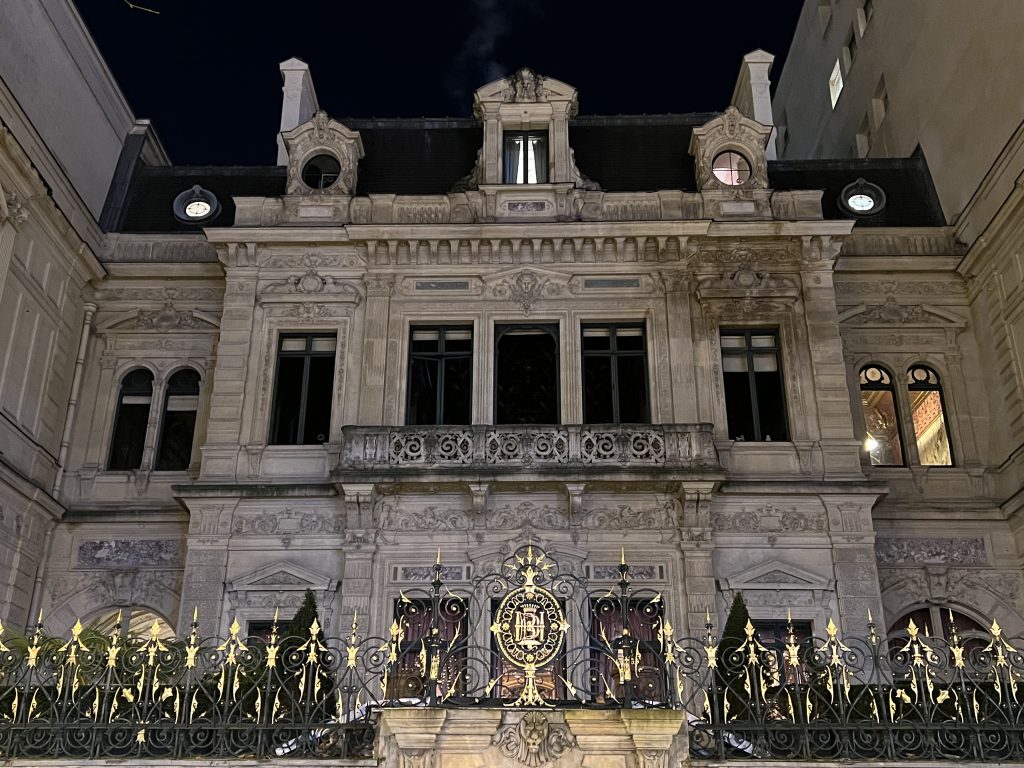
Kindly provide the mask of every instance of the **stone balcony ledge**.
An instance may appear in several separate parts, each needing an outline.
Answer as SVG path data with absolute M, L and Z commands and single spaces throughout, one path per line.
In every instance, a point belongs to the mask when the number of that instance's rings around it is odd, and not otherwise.
M 558 475 L 568 473 L 614 475 L 643 473 L 668 474 L 720 473 L 722 469 L 714 443 L 713 424 L 659 424 L 577 425 L 372 426 L 347 426 L 343 428 L 342 447 L 337 473 L 344 474 L 355 472 L 400 476 L 442 470 L 447 474 L 523 474 Z

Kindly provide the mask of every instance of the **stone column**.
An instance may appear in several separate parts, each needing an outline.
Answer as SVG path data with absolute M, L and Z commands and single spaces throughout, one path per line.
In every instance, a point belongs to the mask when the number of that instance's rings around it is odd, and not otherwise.
M 365 278 L 367 299 L 365 304 L 362 369 L 360 382 L 359 423 L 366 425 L 382 424 L 383 415 L 387 348 L 389 338 L 388 327 L 390 300 L 394 287 L 394 278 L 389 275 L 372 275 Z
M 378 754 L 383 754 L 382 767 L 387 768 L 434 768 L 438 766 L 438 752 L 435 748 L 440 731 L 445 722 L 447 710 L 435 708 L 393 708 L 382 710 L 378 740 Z
M 235 479 L 245 404 L 247 370 L 251 351 L 261 348 L 261 344 L 253 345 L 254 321 L 258 270 L 252 265 L 255 260 L 254 245 L 228 244 L 226 252 L 219 254 L 226 268 L 224 301 L 206 432 L 206 442 L 202 449 L 203 456 L 201 474 L 204 479 Z

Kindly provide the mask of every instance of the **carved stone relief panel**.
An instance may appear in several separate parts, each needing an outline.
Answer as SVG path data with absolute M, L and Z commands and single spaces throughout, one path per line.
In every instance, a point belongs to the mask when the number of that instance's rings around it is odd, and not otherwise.
M 93 540 L 82 540 L 78 545 L 77 566 L 84 568 L 120 568 L 181 566 L 184 558 L 184 545 L 182 541 L 171 539 L 123 539 Z
M 876 558 L 880 564 L 896 564 L 903 563 L 919 565 L 924 564 L 969 565 L 987 565 L 989 562 L 984 537 L 883 537 L 876 538 L 875 547 Z

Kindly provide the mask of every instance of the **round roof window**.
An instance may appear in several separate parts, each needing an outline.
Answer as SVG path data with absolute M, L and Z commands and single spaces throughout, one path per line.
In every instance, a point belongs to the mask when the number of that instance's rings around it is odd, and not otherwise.
M 859 177 L 855 182 L 849 184 L 842 190 L 839 200 L 840 207 L 849 213 L 859 216 L 873 215 L 881 211 L 885 207 L 886 196 L 880 187 Z
M 313 157 L 304 164 L 301 175 L 303 183 L 312 190 L 323 190 L 333 185 L 337 180 L 340 174 L 340 163 L 334 156 L 327 154 L 320 154 Z
M 191 224 L 200 224 L 205 223 L 213 219 L 220 213 L 221 207 L 215 195 L 211 192 L 195 184 L 193 187 L 177 195 L 173 202 L 173 213 L 180 222 Z
M 719 181 L 729 186 L 739 186 L 747 182 L 751 175 L 751 167 L 748 159 L 736 151 L 726 151 L 718 154 L 714 159 L 712 165 L 712 172 Z

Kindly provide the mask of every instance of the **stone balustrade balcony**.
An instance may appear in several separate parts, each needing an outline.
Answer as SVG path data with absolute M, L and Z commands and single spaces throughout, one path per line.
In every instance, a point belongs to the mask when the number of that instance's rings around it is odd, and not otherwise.
M 605 425 L 568 425 L 377 426 L 344 426 L 338 474 L 364 473 L 375 478 L 384 475 L 396 477 L 438 472 L 447 477 L 519 475 L 565 476 L 686 475 L 722 472 L 710 424 L 627 424 Z

